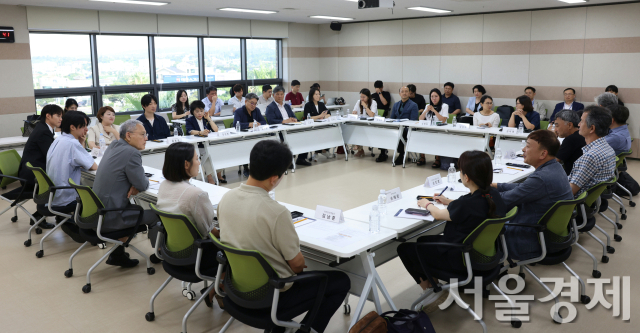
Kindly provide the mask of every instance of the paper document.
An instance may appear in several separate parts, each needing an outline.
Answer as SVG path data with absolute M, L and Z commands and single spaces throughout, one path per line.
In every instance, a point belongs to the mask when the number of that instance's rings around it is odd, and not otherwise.
M 159 175 L 153 175 L 153 176 L 149 178 L 149 190 L 159 190 L 160 185 L 165 179 L 165 178 Z
M 316 221 L 315 219 L 306 217 L 304 215 L 293 220 L 294 227 L 297 228 L 301 227 Z
M 461 183 L 457 182 L 452 184 L 447 182 L 444 186 L 441 186 L 437 188 L 434 188 L 434 193 L 440 193 L 444 188 L 448 186 L 447 190 L 442 194 L 443 196 L 447 196 L 447 193 L 453 192 L 466 193 L 470 193 L 470 189 L 466 187 Z
M 363 231 L 351 229 L 344 229 L 336 233 L 325 238 L 325 240 L 333 243 L 340 246 L 344 246 L 349 245 L 358 240 L 368 235 L 368 233 Z
M 513 168 L 507 167 L 503 167 L 499 168 L 495 168 L 497 171 L 497 169 L 501 169 L 503 171 L 500 173 L 504 174 L 509 175 L 514 175 L 523 171 L 519 171 L 523 169 L 519 169 L 519 170 Z
M 434 217 L 430 214 L 427 216 L 421 216 L 417 215 L 407 214 L 404 209 L 400 209 L 394 216 L 394 217 L 412 219 L 417 220 L 421 220 L 434 221 Z

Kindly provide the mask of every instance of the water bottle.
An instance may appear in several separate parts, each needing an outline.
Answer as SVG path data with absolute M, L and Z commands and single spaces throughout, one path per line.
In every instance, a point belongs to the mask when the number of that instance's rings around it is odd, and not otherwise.
M 453 127 L 456 127 L 457 123 L 457 118 L 454 116 L 452 119 L 452 123 Z
M 378 207 L 377 205 L 373 205 L 370 213 L 369 220 L 369 232 L 375 234 L 375 233 L 379 233 L 380 229 L 380 216 L 378 211 Z
M 258 124 L 256 120 L 254 118 L 253 125 L 253 131 L 258 131 L 258 127 L 257 123 Z
M 387 198 L 386 191 L 382 189 L 378 197 L 378 207 L 379 217 L 380 223 L 386 222 L 386 218 L 387 212 L 386 206 Z M 379 224 L 378 226 L 378 232 L 379 230 Z
M 520 150 L 523 151 L 526 146 L 526 141 L 524 140 L 521 141 Z
M 524 126 L 522 121 L 521 121 L 518 127 L 518 134 L 523 134 L 524 132 Z
M 502 156 L 503 158 L 502 152 L 500 148 L 496 148 L 495 151 L 495 165 L 497 166 L 502 165 Z
M 548 129 L 555 133 L 555 123 L 553 123 L 551 127 L 551 128 Z
M 448 175 L 447 177 L 448 183 L 453 184 L 455 184 L 457 180 L 456 171 L 454 163 L 450 163 L 450 166 L 448 170 Z
M 436 126 L 437 124 L 437 118 L 434 114 L 431 118 L 431 126 Z
M 341 116 L 340 109 L 337 109 L 336 114 L 337 120 L 340 120 L 341 118 Z M 347 112 L 348 114 L 348 111 Z
M 306 119 L 306 123 L 307 125 L 311 123 L 313 120 L 311 118 L 310 113 L 308 113 Z
M 272 190 L 268 192 L 269 195 L 271 199 L 275 201 L 276 200 L 275 197 L 275 190 Z
M 106 149 L 106 143 L 104 137 L 102 133 L 100 133 L 99 144 L 100 149 L 102 150 Z
M 235 129 L 236 129 L 236 133 L 238 133 L 238 135 L 241 131 L 241 129 L 240 122 L 236 122 Z
M 178 134 L 178 127 L 176 126 L 174 126 L 174 132 L 173 136 L 176 137 L 180 136 Z

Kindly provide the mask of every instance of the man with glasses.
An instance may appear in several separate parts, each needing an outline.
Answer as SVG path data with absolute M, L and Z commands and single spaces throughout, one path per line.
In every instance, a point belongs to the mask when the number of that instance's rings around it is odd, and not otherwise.
M 239 121 L 240 125 L 240 129 L 246 129 L 253 128 L 254 124 L 254 120 L 260 125 L 267 125 L 266 121 L 259 109 L 256 108 L 259 98 L 255 93 L 249 93 L 244 99 L 245 101 L 243 106 L 239 108 L 234 112 L 234 117 L 233 124 L 234 128 Z M 249 167 L 246 163 L 243 167 L 243 174 L 245 178 L 249 178 Z
M 566 88 L 563 93 L 564 95 L 564 102 L 558 103 L 555 107 L 553 113 L 550 118 L 550 123 L 554 122 L 557 113 L 562 110 L 570 110 L 577 111 L 584 110 L 584 105 L 575 101 L 575 97 L 576 93 L 574 88 Z
M 100 163 L 94 183 L 93 189 L 106 208 L 125 208 L 131 206 L 130 198 L 140 192 L 147 190 L 149 186 L 149 180 L 145 175 L 140 151 L 145 149 L 147 134 L 143 124 L 137 120 L 128 120 L 120 125 L 120 139 L 111 143 Z M 101 232 L 111 232 L 134 227 L 139 215 L 139 211 L 126 211 L 124 212 L 110 212 L 105 215 Z M 107 264 L 128 268 L 138 265 L 138 259 L 130 259 L 122 247 L 118 247 L 109 257 Z M 155 226 L 159 220 L 151 210 L 145 210 L 142 221 L 143 225 Z M 150 232 L 149 237 L 153 246 L 155 242 L 155 232 Z M 120 240 L 125 241 L 127 237 Z

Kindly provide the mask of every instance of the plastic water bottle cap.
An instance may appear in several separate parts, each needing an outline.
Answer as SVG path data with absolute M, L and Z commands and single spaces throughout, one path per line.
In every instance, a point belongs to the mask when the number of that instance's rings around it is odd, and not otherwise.
M 454 167 L 454 163 L 450 163 L 450 167 Z
M 386 191 L 382 189 L 380 191 L 381 194 L 386 194 Z

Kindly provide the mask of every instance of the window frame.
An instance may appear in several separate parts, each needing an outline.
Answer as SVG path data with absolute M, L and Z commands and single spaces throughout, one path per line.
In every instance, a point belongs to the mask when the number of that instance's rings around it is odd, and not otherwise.
M 237 84 L 243 85 L 245 96 L 249 86 L 260 86 L 266 84 L 283 84 L 283 78 L 282 39 L 270 38 L 240 38 L 240 50 L 241 80 L 206 81 L 204 53 L 204 38 L 230 38 L 226 36 L 210 36 L 155 34 L 137 34 L 111 33 L 105 34 L 32 30 L 28 33 L 47 34 L 61 34 L 88 35 L 90 39 L 90 47 L 93 87 L 44 89 L 34 89 L 34 99 L 70 96 L 91 96 L 92 102 L 92 116 L 96 115 L 98 110 L 103 106 L 103 95 L 146 92 L 152 92 L 157 98 L 160 91 L 184 89 L 185 90 L 195 89 L 199 90 L 199 96 L 205 96 L 205 89 L 211 86 L 221 88 L 232 87 Z M 138 36 L 146 36 L 148 41 L 149 63 L 149 72 L 150 84 L 136 85 L 100 86 L 96 35 Z M 158 84 L 156 78 L 155 37 L 190 37 L 197 38 L 198 51 L 198 60 L 199 82 L 193 82 Z M 246 43 L 247 39 L 258 39 L 275 40 L 277 44 L 277 78 L 247 80 L 247 52 Z M 118 112 L 119 115 L 141 114 L 143 110 L 137 111 Z M 162 109 L 158 108 L 158 111 L 166 111 L 171 109 Z M 37 108 L 34 103 L 34 114 Z

